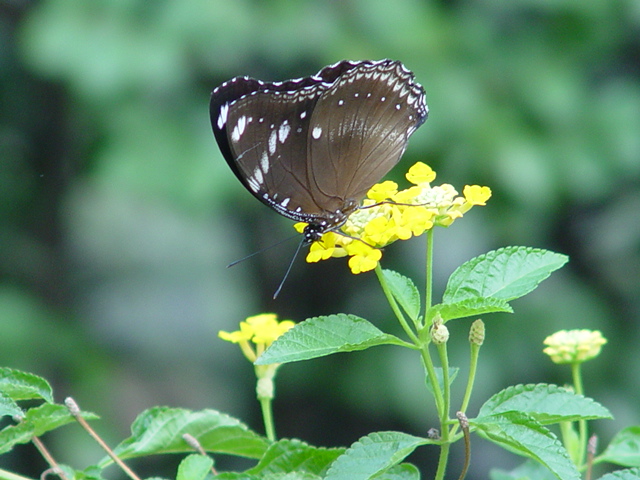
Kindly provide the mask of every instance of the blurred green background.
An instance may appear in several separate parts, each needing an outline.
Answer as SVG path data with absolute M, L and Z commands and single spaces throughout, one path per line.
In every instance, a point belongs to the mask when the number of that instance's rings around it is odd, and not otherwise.
M 487 396 L 513 383 L 569 382 L 569 370 L 553 366 L 541 353 L 543 338 L 561 328 L 600 328 L 609 341 L 601 357 L 585 367 L 587 393 L 611 409 L 617 420 L 594 424 L 603 445 L 623 426 L 640 423 L 640 358 L 638 354 L 640 311 L 640 7 L 638 0 L 475 0 L 441 1 L 395 0 L 290 1 L 224 0 L 0 0 L 0 365 L 32 371 L 53 381 L 58 402 L 71 394 L 82 407 L 104 417 L 93 425 L 112 445 L 128 435 L 128 425 L 142 409 L 157 405 L 221 409 L 262 430 L 251 368 L 235 347 L 216 339 L 218 329 L 232 330 L 247 316 L 269 310 L 297 321 L 316 315 L 345 312 L 361 315 L 386 330 L 397 331 L 373 274 L 352 276 L 341 259 L 309 266 L 299 257 L 279 299 L 270 300 L 296 247 L 292 241 L 226 270 L 226 264 L 291 235 L 291 224 L 255 200 L 234 177 L 218 151 L 208 121 L 208 98 L 213 87 L 238 74 L 274 81 L 308 75 L 340 59 L 399 59 L 412 70 L 426 89 L 430 118 L 414 135 L 403 160 L 390 177 L 402 183 L 402 173 L 417 159 L 429 163 L 438 173 L 437 183 L 489 185 L 495 193 L 487 207 L 479 208 L 436 236 L 437 296 L 456 265 L 490 249 L 512 244 L 541 247 L 571 255 L 571 262 L 528 297 L 514 303 L 516 314 L 486 317 L 487 335 L 471 417 Z M 436 421 L 421 384 L 422 369 L 412 355 L 388 347 L 286 366 L 280 370 L 275 408 L 280 436 L 293 436 L 325 446 L 346 445 L 372 430 L 399 429 L 422 436 Z M 73 425 L 45 438 L 59 460 L 82 468 L 102 455 Z M 423 241 L 415 240 L 388 247 L 383 263 L 423 283 Z M 511 468 L 521 460 L 475 439 L 471 479 L 486 478 L 491 467 Z M 0 458 L 0 466 L 36 477 L 46 467 L 28 445 Z M 468 319 L 450 324 L 452 361 L 466 373 Z M 173 476 L 174 458 L 135 463 L 141 474 Z M 411 456 L 428 479 L 435 463 L 430 450 Z M 458 446 L 449 478 L 458 477 L 462 446 Z

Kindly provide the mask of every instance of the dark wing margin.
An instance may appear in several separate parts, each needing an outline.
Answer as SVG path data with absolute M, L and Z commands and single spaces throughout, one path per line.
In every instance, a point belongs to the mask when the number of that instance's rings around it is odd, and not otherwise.
M 246 181 L 239 170 L 230 146 L 227 131 L 229 107 L 233 102 L 244 96 L 259 90 L 265 83 L 249 77 L 235 77 L 214 89 L 211 95 L 209 109 L 211 123 L 215 138 L 222 154 L 228 164 L 238 179 L 248 188 Z

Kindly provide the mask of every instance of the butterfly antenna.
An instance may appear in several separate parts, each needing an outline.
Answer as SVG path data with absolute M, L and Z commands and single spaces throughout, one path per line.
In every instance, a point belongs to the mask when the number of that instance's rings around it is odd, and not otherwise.
M 285 238 L 286 239 L 281 240 L 276 243 L 261 249 L 246 256 L 227 265 L 227 269 L 234 266 L 256 255 L 264 252 L 279 245 L 299 236 L 299 234 L 294 234 L 293 236 Z
M 291 270 L 295 260 L 299 253 L 302 245 L 306 243 L 304 236 L 303 238 L 299 243 L 295 252 L 291 260 L 284 276 L 281 282 L 273 296 L 274 301 L 279 294 Z

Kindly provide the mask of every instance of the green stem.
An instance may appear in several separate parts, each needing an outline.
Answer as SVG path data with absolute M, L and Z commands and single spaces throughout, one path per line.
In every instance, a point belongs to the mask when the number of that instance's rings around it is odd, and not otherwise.
M 275 395 L 275 384 L 274 380 L 276 375 L 279 364 L 270 364 L 268 365 L 255 365 L 255 371 L 257 379 L 256 390 L 257 397 L 260 402 L 266 436 L 270 441 L 275 442 L 276 438 L 274 422 L 272 410 L 272 402 Z
M 434 398 L 439 418 L 441 418 L 444 407 L 444 400 L 442 390 L 441 390 L 432 360 L 428 350 L 428 343 L 420 349 L 423 362 L 433 389 Z
M 443 480 L 445 475 L 448 461 L 448 457 L 450 449 L 450 443 L 445 443 L 440 446 L 440 453 L 438 461 L 438 465 L 436 473 L 434 480 Z
M 432 297 L 433 274 L 432 271 L 433 245 L 433 229 L 427 230 L 426 243 L 426 271 L 425 294 L 425 317 L 420 334 L 421 337 L 425 337 L 428 332 L 428 326 L 426 326 L 426 314 L 431 307 Z M 425 339 L 424 343 L 421 346 L 421 351 L 423 362 L 433 389 L 434 397 L 439 417 L 441 417 L 444 406 L 444 401 L 442 391 L 441 391 L 431 356 L 428 349 L 429 345 L 429 341 Z
M 586 420 L 579 420 L 578 424 L 579 428 L 579 447 L 577 468 L 581 468 L 584 462 L 587 445 L 587 425 Z M 584 395 L 584 391 L 581 372 L 581 362 L 576 362 L 571 365 L 573 382 L 575 393 L 580 395 Z
M 411 328 L 407 322 L 389 288 L 381 268 L 379 264 L 375 267 L 375 270 L 378 280 L 389 303 L 400 324 L 405 332 L 416 346 L 420 346 L 420 341 L 418 337 Z
M 265 429 L 266 436 L 270 441 L 275 442 L 276 438 L 272 410 L 272 399 L 270 398 L 263 397 L 259 399 L 261 406 L 262 413 Z
M 448 426 L 450 406 L 450 391 L 449 368 L 447 348 L 447 343 L 437 344 L 437 348 L 442 369 L 443 391 L 443 407 L 441 412 L 440 412 L 441 438 L 444 442 L 449 442 L 449 426 Z
M 444 392 L 441 390 L 432 360 L 428 350 L 428 342 L 421 349 L 423 361 L 433 388 L 434 397 L 440 422 L 440 432 L 443 442 L 440 446 L 440 451 L 435 480 L 443 480 L 445 476 L 450 451 L 448 417 L 450 398 L 448 363 L 446 344 L 439 345 L 437 346 L 443 371 L 443 386 Z M 428 229 L 426 237 L 426 257 L 424 318 L 422 328 L 427 329 L 432 324 L 432 319 L 428 319 L 427 315 L 432 305 L 433 291 L 433 229 Z
M 471 342 L 470 347 L 471 347 L 470 360 L 469 374 L 463 400 L 460 409 L 461 412 L 465 413 L 468 407 L 474 384 L 477 369 L 480 347 L 482 346 Z M 456 424 L 452 430 L 451 434 L 452 436 L 456 435 L 460 424 Z
M 433 228 L 428 230 L 427 229 L 426 242 L 426 270 L 425 293 L 425 323 L 426 321 L 426 314 L 432 305 L 433 275 Z
M 475 344 L 471 342 L 470 366 L 469 370 L 469 374 L 467 384 L 460 411 L 466 412 L 470 399 L 474 384 L 477 369 L 480 347 L 480 345 Z

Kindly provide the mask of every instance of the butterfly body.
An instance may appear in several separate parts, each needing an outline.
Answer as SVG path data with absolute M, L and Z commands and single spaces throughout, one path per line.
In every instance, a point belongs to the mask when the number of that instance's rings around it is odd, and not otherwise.
M 313 76 L 282 82 L 264 82 L 248 77 L 237 77 L 222 84 L 211 93 L 210 112 L 214 134 L 223 156 L 237 177 L 256 198 L 288 218 L 308 224 L 304 233 L 306 241 L 311 242 L 320 238 L 324 232 L 338 229 L 356 209 L 370 188 L 376 183 L 400 160 L 410 136 L 426 119 L 428 112 L 422 86 L 415 82 L 413 74 L 396 60 L 350 62 L 345 61 L 326 67 Z

